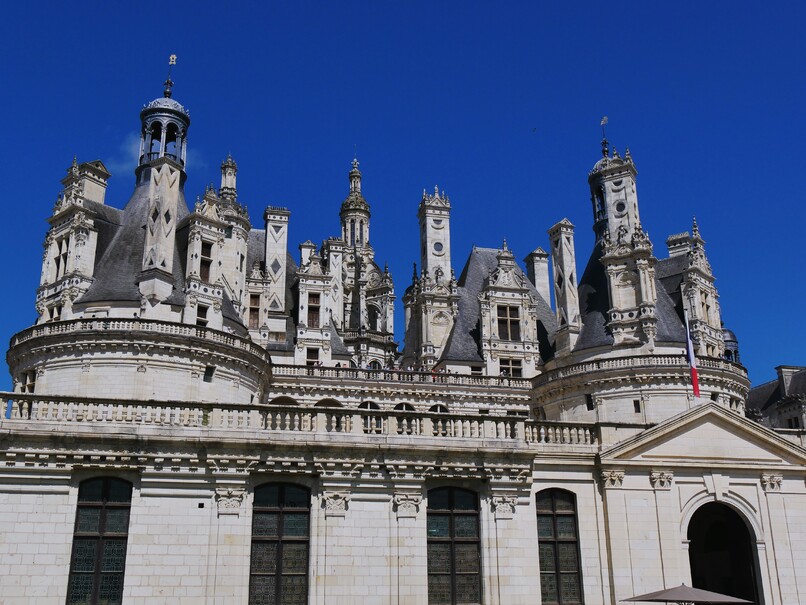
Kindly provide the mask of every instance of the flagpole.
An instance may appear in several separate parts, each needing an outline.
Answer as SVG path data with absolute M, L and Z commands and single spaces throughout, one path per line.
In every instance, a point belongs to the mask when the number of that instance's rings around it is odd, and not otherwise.
M 688 315 L 684 306 L 683 310 L 686 334 L 687 356 L 689 364 L 692 387 L 696 404 L 700 404 L 700 393 L 697 368 L 696 363 L 696 357 L 691 336 Z

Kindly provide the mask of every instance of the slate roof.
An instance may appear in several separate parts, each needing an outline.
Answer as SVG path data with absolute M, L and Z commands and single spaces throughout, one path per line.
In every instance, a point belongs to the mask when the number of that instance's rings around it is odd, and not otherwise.
M 474 247 L 458 280 L 458 315 L 447 341 L 441 359 L 447 361 L 464 361 L 481 362 L 480 328 L 478 324 L 480 316 L 480 304 L 478 298 L 482 290 L 485 280 L 498 266 L 498 249 Z M 538 318 L 545 329 L 539 335 L 540 353 L 544 360 L 553 356 L 553 343 L 556 330 L 556 318 L 548 303 L 541 296 L 518 266 L 515 271 L 522 276 L 525 286 L 536 301 Z
M 791 375 L 788 386 L 784 394 L 780 378 L 760 385 L 752 388 L 749 393 L 746 404 L 746 408 L 764 412 L 775 405 L 780 401 L 790 397 L 806 395 L 806 369 L 803 369 Z
M 607 315 L 610 305 L 606 273 L 600 260 L 602 253 L 602 245 L 596 244 L 580 281 L 578 290 L 582 323 L 582 328 L 574 350 L 578 351 L 601 346 L 612 346 L 615 341 L 606 327 Z M 656 266 L 661 266 L 661 270 L 656 270 L 656 289 L 658 297 L 656 307 L 657 329 L 656 342 L 673 343 L 686 343 L 685 330 L 682 318 L 682 301 L 677 306 L 660 276 L 664 275 L 671 287 L 675 284 L 668 279 L 673 278 L 679 266 L 679 262 L 675 258 L 660 260 Z M 676 288 L 679 294 L 679 279 Z

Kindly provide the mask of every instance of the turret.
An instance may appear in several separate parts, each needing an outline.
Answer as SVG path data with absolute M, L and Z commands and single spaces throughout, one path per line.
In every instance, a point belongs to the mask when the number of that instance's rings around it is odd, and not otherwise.
M 603 157 L 595 164 L 588 178 L 592 198 L 597 248 L 602 250 L 601 261 L 607 273 L 610 308 L 608 312 L 608 326 L 616 345 L 638 345 L 647 344 L 650 350 L 654 349 L 654 340 L 657 332 L 655 266 L 656 260 L 652 253 L 652 245 L 648 235 L 643 231 L 640 221 L 636 188 L 636 169 L 628 149 L 623 159 L 615 149 L 609 154 L 608 142 L 605 138 L 602 142 Z
M 424 189 L 418 212 L 420 228 L 421 252 L 421 265 L 435 280 L 439 276 L 447 276 L 451 274 L 450 221 L 450 201 L 443 191 L 440 196 L 439 189 L 435 186 L 433 195 L 428 195 Z
M 342 238 L 350 247 L 359 248 L 367 246 L 369 242 L 369 228 L 370 210 L 369 205 L 361 193 L 361 173 L 358 168 L 358 159 L 353 159 L 352 168 L 349 173 L 349 194 L 342 204 L 340 212 Z
M 189 113 L 183 106 L 171 98 L 173 83 L 169 76 L 165 83 L 163 98 L 158 98 L 146 105 L 141 112 L 141 138 L 139 166 L 143 166 L 161 158 L 168 158 L 184 168 L 186 164 L 187 144 L 187 132 L 190 122 Z

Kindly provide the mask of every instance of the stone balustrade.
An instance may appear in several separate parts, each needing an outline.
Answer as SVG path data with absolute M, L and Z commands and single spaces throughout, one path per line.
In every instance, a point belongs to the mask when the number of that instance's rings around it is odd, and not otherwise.
M 268 365 L 271 361 L 268 352 L 248 339 L 226 332 L 189 324 L 137 318 L 86 318 L 74 320 L 60 321 L 39 324 L 18 333 L 11 338 L 12 348 L 31 340 L 43 337 L 86 333 L 90 334 L 123 332 L 129 334 L 137 332 L 198 339 L 240 350 L 265 360 Z
M 323 378 L 366 383 L 383 381 L 401 383 L 452 385 L 458 385 L 470 387 L 492 387 L 527 390 L 531 388 L 531 379 L 432 372 L 424 372 L 381 369 L 377 370 L 358 368 L 321 367 L 292 365 L 274 365 L 271 370 L 275 382 L 281 382 L 285 379 L 306 377 L 313 378 Z
M 561 379 L 574 377 L 602 371 L 610 371 L 624 369 L 633 369 L 667 367 L 675 367 L 684 368 L 688 367 L 688 361 L 685 355 L 644 355 L 612 358 L 588 361 L 559 368 L 541 374 L 532 379 L 532 385 L 538 386 Z M 730 371 L 747 380 L 747 373 L 743 366 L 723 359 L 717 358 L 697 357 L 697 365 L 700 370 L 709 370 Z
M 486 414 L 453 414 L 418 411 L 356 409 L 255 404 L 251 405 L 94 399 L 30 394 L 0 393 L 1 397 L 11 406 L 9 419 L 0 421 L 0 425 L 12 423 L 59 423 L 68 431 L 71 425 L 95 426 L 105 424 L 234 431 L 264 432 L 268 434 L 317 433 L 332 433 L 360 436 L 365 439 L 375 436 L 386 437 L 434 438 L 448 440 L 501 440 L 523 445 L 544 444 L 596 446 L 599 442 L 597 426 L 557 422 L 534 421 L 518 416 L 497 416 Z

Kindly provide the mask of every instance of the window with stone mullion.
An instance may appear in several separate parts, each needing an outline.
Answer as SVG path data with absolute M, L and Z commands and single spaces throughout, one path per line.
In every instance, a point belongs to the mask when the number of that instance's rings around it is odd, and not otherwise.
M 250 605 L 303 605 L 308 603 L 309 498 L 309 492 L 304 488 L 290 484 L 267 484 L 256 489 L 253 512 L 249 599 Z
M 577 517 L 576 513 L 575 496 L 570 492 L 558 489 L 543 490 L 537 494 L 537 517 L 539 558 L 541 582 L 541 602 L 546 605 L 580 605 L 584 603 L 582 589 Z
M 507 305 L 497 305 L 497 313 L 498 335 L 499 339 L 509 341 L 521 341 L 520 332 L 519 307 Z
M 95 478 L 80 483 L 68 586 L 67 605 L 117 605 L 122 603 L 123 585 L 132 487 L 130 483 L 117 478 Z

